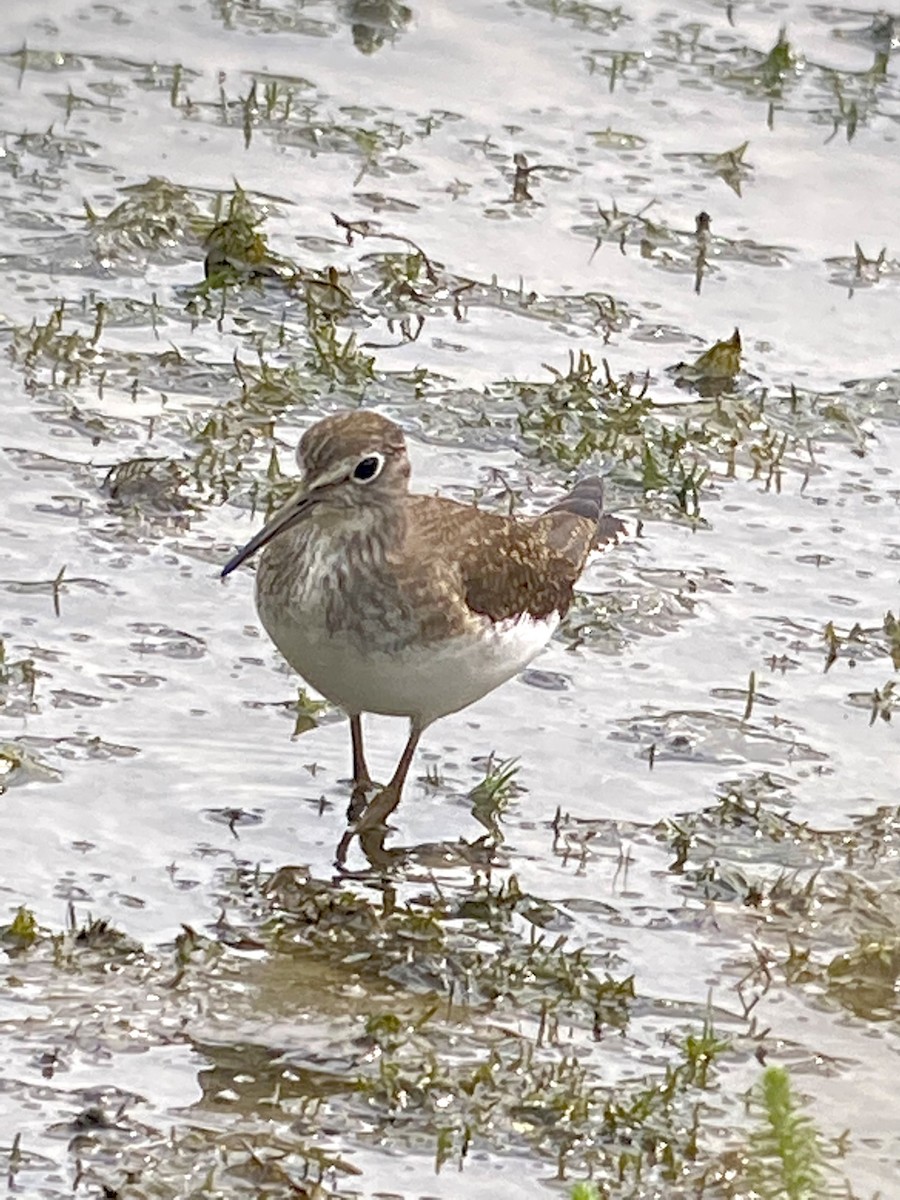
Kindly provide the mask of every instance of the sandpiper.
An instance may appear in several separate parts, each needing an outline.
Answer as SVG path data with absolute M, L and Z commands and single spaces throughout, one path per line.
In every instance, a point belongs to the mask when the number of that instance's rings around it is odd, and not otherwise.
M 580 480 L 564 498 L 537 517 L 519 518 L 488 512 L 446 498 L 409 492 L 410 465 L 403 431 L 396 423 L 373 411 L 360 410 L 325 417 L 304 432 L 296 455 L 303 476 L 295 494 L 221 570 L 224 578 L 264 546 L 256 581 L 256 603 L 263 626 L 286 660 L 311 686 L 350 715 L 354 797 L 363 798 L 373 785 L 365 762 L 361 715 L 368 712 L 409 718 L 410 734 L 392 779 L 376 794 L 359 819 L 357 830 L 381 827 L 397 805 L 422 732 L 437 719 L 468 706 L 518 673 L 544 647 L 573 599 L 573 588 L 592 548 L 617 538 L 624 526 L 602 511 L 602 482 L 596 475 Z

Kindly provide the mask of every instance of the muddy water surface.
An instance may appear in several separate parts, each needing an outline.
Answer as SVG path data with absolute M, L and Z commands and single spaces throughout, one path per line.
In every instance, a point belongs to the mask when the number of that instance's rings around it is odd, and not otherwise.
M 897 1164 L 897 982 L 900 972 L 895 668 L 900 664 L 896 331 L 899 90 L 892 19 L 861 7 L 477 2 L 427 9 L 395 3 L 8 3 L 0 48 L 0 385 L 0 900 L 0 1157 L 22 1195 L 566 1196 L 590 1178 L 601 1197 L 891 1195 Z M 355 852 L 344 875 L 333 867 L 348 800 L 348 726 L 303 692 L 258 627 L 249 570 L 221 584 L 217 571 L 286 489 L 299 433 L 327 411 L 375 405 L 406 426 L 418 485 L 497 508 L 543 504 L 586 462 L 601 462 L 631 538 L 589 566 L 579 601 L 556 640 L 521 678 L 428 732 L 389 845 L 401 852 L 387 874 Z M 787 1068 L 811 1164 L 802 1180 L 768 1152 L 764 1066 Z M 399 722 L 370 721 L 370 765 L 387 777 L 406 733 Z

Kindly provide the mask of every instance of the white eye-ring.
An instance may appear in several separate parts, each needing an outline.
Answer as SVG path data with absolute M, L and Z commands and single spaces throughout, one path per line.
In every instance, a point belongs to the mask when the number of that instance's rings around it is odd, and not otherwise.
M 364 484 L 373 481 L 382 471 L 385 460 L 383 455 L 377 451 L 367 455 L 359 461 L 353 470 L 351 478 L 356 482 Z

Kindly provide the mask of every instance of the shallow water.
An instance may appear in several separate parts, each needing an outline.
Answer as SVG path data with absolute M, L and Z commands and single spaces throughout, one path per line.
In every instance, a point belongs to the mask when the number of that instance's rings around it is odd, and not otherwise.
M 546 1195 L 592 1172 L 607 1196 L 750 1195 L 740 1178 L 752 1122 L 742 1100 L 766 1061 L 786 1066 L 824 1141 L 831 1176 L 862 1196 L 889 1194 L 895 1173 L 898 939 L 895 679 L 898 640 L 884 614 L 898 611 L 896 306 L 897 72 L 886 19 L 857 7 L 505 3 L 411 10 L 397 3 L 30 4 L 4 10 L 0 168 L 2 383 L 0 430 L 0 826 L 4 912 L 31 911 L 44 931 L 25 950 L 7 933 L 0 1008 L 0 1146 L 26 1193 L 69 1195 L 74 1176 L 135 1195 L 282 1194 L 321 1174 L 321 1195 Z M 572 476 L 582 433 L 610 471 L 609 500 L 633 534 L 588 567 L 579 606 L 529 673 L 428 731 L 390 843 L 408 850 L 388 886 L 356 855 L 357 880 L 336 877 L 333 852 L 345 826 L 350 738 L 338 713 L 293 741 L 298 686 L 256 623 L 249 570 L 221 584 L 220 565 L 263 519 L 272 451 L 288 474 L 298 434 L 325 411 L 374 403 L 407 427 L 418 485 L 502 507 L 509 489 L 535 508 Z M 199 295 L 209 224 L 226 212 L 238 179 L 289 282 L 233 277 Z M 685 1035 L 708 1019 L 729 1044 L 706 1081 L 680 1075 L 664 1136 L 609 1115 L 610 1096 L 657 1086 Z M 740 328 L 741 371 L 692 391 L 682 367 Z M 369 764 L 386 777 L 406 735 L 401 722 L 371 719 Z M 490 764 L 517 759 L 516 789 L 485 810 L 469 798 Z M 636 990 L 597 1015 L 605 975 Z M 291 863 L 306 873 L 286 896 L 269 875 Z M 614 1168 L 642 1145 L 643 1173 Z M 710 213 L 712 240 L 697 242 L 695 218 Z M 534 168 L 517 192 L 515 153 Z M 683 1138 L 673 1166 L 659 1147 Z M 700 1149 L 686 1150 L 692 1111 Z

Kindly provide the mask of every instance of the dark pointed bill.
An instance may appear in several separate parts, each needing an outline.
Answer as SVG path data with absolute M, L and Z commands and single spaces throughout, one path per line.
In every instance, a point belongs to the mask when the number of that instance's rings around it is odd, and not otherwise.
M 294 497 L 249 541 L 228 561 L 221 571 L 220 578 L 225 578 L 238 567 L 279 534 L 283 532 L 296 522 L 309 508 L 314 502 L 314 497 L 307 495 Z

